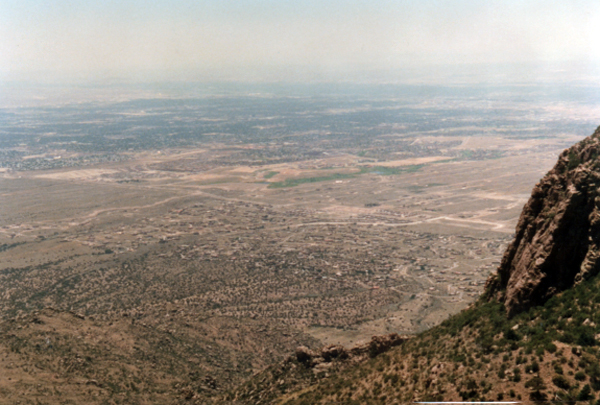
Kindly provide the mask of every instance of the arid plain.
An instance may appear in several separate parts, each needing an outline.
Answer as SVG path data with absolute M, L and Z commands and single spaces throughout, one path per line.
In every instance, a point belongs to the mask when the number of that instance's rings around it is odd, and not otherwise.
M 130 401 L 127 386 L 176 386 L 184 397 L 212 396 L 293 352 L 297 345 L 316 347 L 336 342 L 350 347 L 368 341 L 372 335 L 390 333 L 411 334 L 427 329 L 469 305 L 482 291 L 485 280 L 495 270 L 533 185 L 554 163 L 558 154 L 589 130 L 596 109 L 553 100 L 509 107 L 501 95 L 491 105 L 478 103 L 490 94 L 457 97 L 444 93 L 397 98 L 302 97 L 256 96 L 203 97 L 201 101 L 161 98 L 72 106 L 36 107 L 5 110 L 0 181 L 0 313 L 5 324 L 19 324 L 18 332 L 2 326 L 6 340 L 17 339 L 32 351 L 4 346 L 0 367 L 22 381 L 19 386 L 0 376 L 0 390 L 11 399 L 53 396 L 51 378 L 91 389 L 98 400 Z M 93 375 L 93 366 L 81 366 L 82 351 L 111 352 L 110 347 L 159 368 L 149 371 L 130 361 L 131 382 L 112 371 Z M 30 353 L 58 346 L 56 339 L 73 344 L 51 372 Z M 39 387 L 32 372 L 49 373 Z M 567 122 L 579 122 L 574 131 L 564 131 Z M 145 400 L 161 400 L 161 390 Z

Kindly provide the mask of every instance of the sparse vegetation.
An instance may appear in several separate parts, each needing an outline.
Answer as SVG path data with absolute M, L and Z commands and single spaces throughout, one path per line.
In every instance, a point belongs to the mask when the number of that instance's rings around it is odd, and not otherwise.
M 390 375 L 397 375 L 398 381 L 408 381 L 407 385 L 396 389 L 387 385 L 377 386 L 378 397 L 370 390 L 361 391 L 360 395 L 340 388 L 337 392 L 348 393 L 352 399 L 376 403 L 380 395 L 391 396 L 398 389 L 403 402 L 437 398 L 463 400 L 479 400 L 483 398 L 526 397 L 535 401 L 543 401 L 555 396 L 567 400 L 588 401 L 597 397 L 600 386 L 600 351 L 595 348 L 595 344 L 578 345 L 580 335 L 599 333 L 598 325 L 596 296 L 600 291 L 600 278 L 596 277 L 554 297 L 543 306 L 533 308 L 512 318 L 508 318 L 502 305 L 495 301 L 487 302 L 480 300 L 473 308 L 466 310 L 390 352 L 388 361 L 377 358 L 370 368 L 385 376 L 383 382 L 390 381 Z M 367 386 L 377 378 L 373 371 L 368 374 L 358 374 L 350 370 L 342 371 L 343 379 L 353 386 Z M 564 332 L 557 320 L 566 315 L 575 315 L 569 322 L 574 338 L 573 342 L 567 343 L 559 341 Z M 326 403 L 332 399 L 329 381 L 325 379 L 315 388 L 323 394 L 318 401 L 308 393 L 304 400 Z M 565 374 L 561 365 L 570 363 L 575 369 L 572 382 Z M 489 368 L 476 367 L 475 358 L 486 358 L 490 357 Z M 487 382 L 490 377 L 498 378 L 492 385 Z M 292 398 L 286 404 L 298 404 Z M 433 378 L 437 384 L 430 384 Z
M 581 161 L 579 157 L 574 151 L 570 151 L 568 155 L 568 163 L 567 168 L 568 170 L 572 170 L 579 166 L 581 163 Z

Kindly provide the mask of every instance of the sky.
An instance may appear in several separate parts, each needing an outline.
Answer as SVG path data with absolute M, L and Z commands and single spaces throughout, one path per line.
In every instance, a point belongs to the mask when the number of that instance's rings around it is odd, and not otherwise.
M 0 0 L 0 81 L 36 80 L 41 81 L 66 80 L 98 82 L 115 80 L 148 81 L 314 81 L 402 81 L 402 77 L 479 72 L 492 78 L 514 75 L 519 66 L 534 66 L 529 73 L 536 76 L 541 71 L 561 72 L 574 70 L 583 75 L 598 75 L 600 62 L 600 0 L 303 0 Z

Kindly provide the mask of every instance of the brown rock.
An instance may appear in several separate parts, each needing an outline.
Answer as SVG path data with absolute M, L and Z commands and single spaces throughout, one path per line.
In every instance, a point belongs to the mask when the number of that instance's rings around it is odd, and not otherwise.
M 313 357 L 315 357 L 315 353 L 308 348 L 304 346 L 300 346 L 298 347 L 297 347 L 295 352 L 296 358 L 299 362 L 303 364 L 308 365 L 312 363 Z
M 517 226 L 514 240 L 505 253 L 497 273 L 488 280 L 486 290 L 490 297 L 495 297 L 505 304 L 508 314 L 512 315 L 544 302 L 553 295 L 597 274 L 600 268 L 600 161 L 598 157 L 600 149 L 600 127 L 594 134 L 563 152 L 555 166 L 534 188 L 530 199 L 524 207 Z
M 407 339 L 395 333 L 381 336 L 373 336 L 369 344 L 368 348 L 369 356 L 374 357 L 389 350 L 392 347 L 397 346 L 404 342 Z
M 342 359 L 348 358 L 348 353 L 344 347 L 339 345 L 330 345 L 321 349 L 321 357 L 323 357 L 326 362 L 330 362 L 333 359 L 339 358 Z

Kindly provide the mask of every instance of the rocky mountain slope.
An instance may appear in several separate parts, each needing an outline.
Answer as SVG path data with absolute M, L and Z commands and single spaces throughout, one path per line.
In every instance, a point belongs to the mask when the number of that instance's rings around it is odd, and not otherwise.
M 511 315 L 543 302 L 553 295 L 597 274 L 600 269 L 600 196 L 600 128 L 591 136 L 562 153 L 553 169 L 535 186 L 530 199 L 524 208 L 516 229 L 516 237 L 507 250 L 498 271 L 498 276 L 489 280 L 488 285 L 490 291 L 504 304 Z
M 600 159 L 600 127 L 594 134 L 561 154 L 555 167 L 536 185 L 519 221 L 514 242 L 509 246 L 497 274 L 489 278 L 485 296 L 460 314 L 388 351 L 352 364 L 343 359 L 332 359 L 328 368 L 318 368 L 302 360 L 302 356 L 291 357 L 283 365 L 273 366 L 223 398 L 222 403 L 269 403 L 302 405 L 339 403 L 350 404 L 407 404 L 416 401 L 461 401 L 510 400 L 600 403 L 600 279 L 598 275 L 600 251 Z
M 482 302 L 432 329 L 384 353 L 350 366 L 339 365 L 344 360 L 335 360 L 328 370 L 310 368 L 294 357 L 280 366 L 273 366 L 224 398 L 222 403 L 303 405 L 340 403 L 345 404 L 408 404 L 418 401 L 485 401 L 508 400 L 539 401 L 596 401 L 600 395 L 600 356 L 596 337 L 600 338 L 600 280 L 595 277 L 550 299 L 545 306 L 534 307 L 509 319 L 502 304 L 498 302 Z
M 125 313 L 117 317 L 84 316 L 78 313 L 47 308 L 0 322 L 0 404 L 168 404 L 179 403 L 204 404 L 221 391 L 241 383 L 243 374 L 250 378 L 255 369 L 262 369 L 282 358 L 278 353 L 290 353 L 301 340 L 305 346 L 314 346 L 314 340 L 305 336 L 292 336 L 261 320 L 247 320 L 243 322 L 230 317 L 201 318 L 198 314 L 184 315 L 181 308 L 173 304 L 163 305 L 157 304 L 154 311 L 150 311 L 144 315 Z

